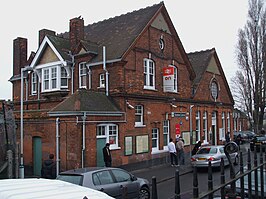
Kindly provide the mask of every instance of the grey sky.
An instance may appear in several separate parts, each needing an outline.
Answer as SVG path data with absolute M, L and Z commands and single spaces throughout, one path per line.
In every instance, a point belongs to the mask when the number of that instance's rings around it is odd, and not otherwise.
M 12 84 L 7 80 L 12 76 L 13 52 L 13 40 L 18 37 L 24 37 L 28 39 L 28 56 L 31 51 L 36 51 L 38 47 L 38 31 L 44 28 L 56 31 L 58 34 L 69 30 L 69 19 L 82 15 L 85 25 L 100 21 L 159 3 L 161 0 L 99 0 L 95 1 L 87 0 L 78 0 L 72 1 L 52 0 L 40 1 L 28 0 L 20 1 L 16 1 L 6 1 L 0 8 L 1 35 L 0 40 L 0 53 L 1 57 L 0 62 L 0 99 L 12 99 Z M 165 0 L 164 3 L 184 47 L 187 53 L 197 51 L 209 49 L 215 47 L 224 70 L 227 80 L 229 83 L 237 68 L 235 56 L 235 47 L 237 40 L 238 29 L 243 28 L 246 21 L 248 6 L 248 0 Z

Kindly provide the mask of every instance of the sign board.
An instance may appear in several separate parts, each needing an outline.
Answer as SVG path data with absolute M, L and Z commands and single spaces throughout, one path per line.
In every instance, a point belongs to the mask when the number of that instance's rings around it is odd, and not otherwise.
M 163 86 L 164 92 L 173 92 L 174 90 L 174 67 L 172 66 L 167 66 L 169 67 L 164 67 L 163 70 Z
M 176 124 L 175 127 L 176 133 L 176 137 L 179 137 L 180 135 L 180 124 Z
M 172 117 L 186 117 L 186 113 L 184 112 L 173 112 L 171 113 Z

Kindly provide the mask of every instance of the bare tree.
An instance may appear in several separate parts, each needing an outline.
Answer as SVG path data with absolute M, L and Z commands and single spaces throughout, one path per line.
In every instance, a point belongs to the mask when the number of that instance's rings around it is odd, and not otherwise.
M 239 66 L 239 70 L 237 71 L 236 75 L 232 80 L 236 103 L 240 102 L 243 107 L 242 108 L 248 115 L 253 124 L 253 127 L 256 133 L 263 128 L 263 120 L 265 105 L 265 71 L 265 55 L 266 15 L 266 11 L 265 6 L 263 0 L 249 0 L 249 5 L 248 18 L 246 24 L 244 28 L 239 30 L 238 38 L 238 42 L 236 48 L 237 62 Z

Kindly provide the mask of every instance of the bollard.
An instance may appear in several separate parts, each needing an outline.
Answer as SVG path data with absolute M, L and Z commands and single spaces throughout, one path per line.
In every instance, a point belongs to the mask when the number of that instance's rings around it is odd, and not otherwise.
M 211 161 L 209 161 L 208 164 L 208 190 L 211 191 L 213 190 L 213 183 L 212 172 Z M 212 193 L 210 194 L 209 195 L 209 199 L 213 199 L 213 193 Z
M 195 166 L 193 169 L 193 198 L 198 198 L 199 197 L 198 182 L 197 173 L 197 169 Z
M 247 157 L 248 168 L 249 172 L 251 169 L 251 160 L 250 149 L 248 149 L 248 159 Z M 248 190 L 253 190 L 252 189 L 251 178 L 251 173 L 249 173 L 248 176 Z M 251 191 L 249 191 L 248 194 L 248 198 L 252 198 L 251 193 L 252 195 Z M 256 147 L 253 149 L 256 150 Z M 256 151 L 255 152 L 256 154 Z
M 175 173 L 175 199 L 181 199 L 180 194 L 180 183 L 179 174 L 179 170 L 177 169 Z
M 221 170 L 221 180 L 220 178 L 221 184 L 223 184 L 225 183 L 225 175 L 224 164 L 224 160 L 222 157 L 220 166 Z M 225 189 L 223 186 L 221 189 L 221 199 L 225 199 Z
M 158 199 L 157 191 L 157 187 L 156 178 L 154 175 L 152 178 L 152 199 Z
M 244 177 L 241 177 L 240 180 L 241 193 L 240 194 L 241 198 L 244 198 L 245 197 L 244 188 Z M 241 151 L 240 154 L 240 174 L 243 174 L 244 172 L 243 157 L 243 155 Z

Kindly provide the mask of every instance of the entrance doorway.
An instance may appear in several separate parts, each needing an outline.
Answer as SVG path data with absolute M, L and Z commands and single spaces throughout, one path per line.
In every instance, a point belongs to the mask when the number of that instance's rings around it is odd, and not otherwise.
M 40 137 L 33 137 L 33 175 L 36 176 L 41 176 L 42 159 L 42 141 Z
M 97 138 L 97 167 L 101 167 L 105 166 L 103 155 L 103 154 L 102 150 L 106 143 L 106 138 Z

